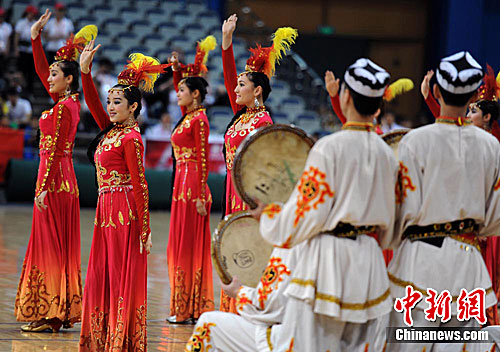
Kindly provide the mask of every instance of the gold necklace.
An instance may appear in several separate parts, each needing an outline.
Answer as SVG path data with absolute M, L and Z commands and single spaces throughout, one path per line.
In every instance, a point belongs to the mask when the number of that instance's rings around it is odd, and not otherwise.
M 239 119 L 240 123 L 243 125 L 247 124 L 251 119 L 254 115 L 258 113 L 266 110 L 266 109 L 264 105 L 261 106 L 252 108 L 247 108 L 246 112 L 241 115 Z

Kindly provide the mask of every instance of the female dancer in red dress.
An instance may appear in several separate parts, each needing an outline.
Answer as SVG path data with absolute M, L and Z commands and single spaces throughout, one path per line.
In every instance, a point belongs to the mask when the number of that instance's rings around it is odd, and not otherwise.
M 147 273 L 147 255 L 151 247 L 151 235 L 149 225 L 148 190 L 143 163 L 144 148 L 136 119 L 140 112 L 142 95 L 138 87 L 151 91 L 158 76 L 165 68 L 157 60 L 140 54 L 132 54 L 130 62 L 118 77 L 118 84 L 109 90 L 107 104 L 107 114 L 102 106 L 91 76 L 90 67 L 95 53 L 99 47 L 94 48 L 94 41 L 91 41 L 82 53 L 80 61 L 83 90 L 88 107 L 97 123 L 102 130 L 89 148 L 89 156 L 96 166 L 99 196 L 94 225 L 94 231 L 88 267 L 83 301 L 82 324 L 80 339 L 80 351 L 146 351 Z
M 297 30 L 288 27 L 278 29 L 273 37 L 273 46 L 264 48 L 260 46 L 254 49 L 250 49 L 252 55 L 247 61 L 245 71 L 237 76 L 232 46 L 232 35 L 236 28 L 237 16 L 233 15 L 223 22 L 222 30 L 223 34 L 222 55 L 225 85 L 230 101 L 232 109 L 235 115 L 228 125 L 225 134 L 224 154 L 226 162 L 227 173 L 225 187 L 224 215 L 228 215 L 237 211 L 246 210 L 248 206 L 238 197 L 231 176 L 235 153 L 239 145 L 250 132 L 258 128 L 272 124 L 271 118 L 264 104 L 271 91 L 269 79 L 274 75 L 276 63 L 289 48 L 297 36 Z M 225 293 L 221 291 L 221 311 L 236 313 L 235 300 L 228 297 Z
M 470 105 L 467 117 L 471 120 L 472 124 L 489 132 L 493 135 L 500 141 L 500 128 L 498 120 L 500 112 L 500 108 L 498 100 L 500 96 L 500 73 L 495 81 L 495 78 L 493 69 L 487 64 L 487 72 L 483 80 L 484 84 L 479 88 L 479 99 Z M 492 287 L 500 301 L 500 239 L 496 236 L 489 236 L 480 243 L 482 255 L 486 265 L 492 281 Z M 430 81 L 434 73 L 432 70 L 428 71 L 422 82 L 421 91 L 428 106 L 435 118 L 440 117 L 440 106 L 430 91 Z M 487 309 L 487 313 L 488 325 L 498 325 L 500 321 L 496 305 Z
M 47 10 L 31 28 L 33 52 L 36 70 L 46 89 L 56 104 L 53 108 L 44 112 L 40 120 L 40 161 L 38 173 L 31 235 L 23 265 L 15 303 L 15 314 L 18 321 L 32 322 L 22 327 L 23 331 L 36 332 L 50 329 L 56 333 L 62 325 L 70 328 L 74 322 L 80 321 L 82 292 L 80 266 L 80 246 L 79 193 L 72 161 L 72 154 L 75 136 L 79 120 L 80 106 L 78 95 L 79 81 L 78 65 L 75 61 L 79 52 L 85 46 L 85 36 L 95 36 L 98 29 L 94 26 L 88 26 L 67 41 L 66 45 L 57 52 L 54 63 L 49 66 L 42 48 L 40 32 L 52 14 Z
M 177 92 L 178 104 L 182 108 L 183 117 L 173 131 L 171 140 L 175 158 L 173 191 L 167 257 L 170 285 L 170 315 L 166 320 L 171 323 L 191 323 L 196 321 L 203 312 L 214 310 L 212 271 L 210 248 L 210 230 L 209 217 L 212 199 L 207 183 L 208 173 L 208 149 L 209 125 L 205 110 L 202 104 L 206 95 L 208 84 L 202 76 L 207 72 L 205 65 L 209 52 L 217 47 L 215 37 L 209 36 L 198 43 L 194 64 L 184 65 L 180 64 L 174 51 L 170 60 L 173 70 L 174 86 Z

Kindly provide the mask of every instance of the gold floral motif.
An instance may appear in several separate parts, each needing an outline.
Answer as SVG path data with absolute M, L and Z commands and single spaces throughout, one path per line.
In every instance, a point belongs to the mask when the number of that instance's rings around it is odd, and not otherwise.
M 121 211 L 119 211 L 118 214 L 119 221 L 121 225 L 124 225 L 124 219 L 123 215 Z
M 196 148 L 180 147 L 172 142 L 172 144 L 174 152 L 174 156 L 177 163 L 193 161 L 196 162 L 197 159 Z
M 149 229 L 149 196 L 148 189 L 145 177 L 145 173 L 144 168 L 142 162 L 141 144 L 138 139 L 133 139 L 135 147 L 138 165 L 138 169 L 144 204 L 143 203 L 142 226 L 141 241 L 145 244 L 147 240 Z
M 192 120 L 202 113 L 205 114 L 205 110 L 202 106 L 192 111 L 187 112 L 187 113 L 181 124 L 176 128 L 173 134 L 182 134 L 185 128 L 186 129 L 190 129 Z
M 235 146 L 231 147 L 229 140 L 229 138 L 225 140 L 226 156 L 226 166 L 228 170 L 232 170 L 235 154 L 237 147 Z
M 135 332 L 133 337 L 132 342 L 133 351 L 146 351 L 147 325 L 146 319 L 147 315 L 147 305 L 145 300 L 143 305 L 136 309 L 135 326 Z
M 202 270 L 201 268 L 196 271 L 195 275 L 194 286 L 194 298 L 193 296 L 194 304 L 194 313 L 195 317 L 204 312 L 209 311 L 214 311 L 214 301 L 207 298 L 205 294 L 202 294 Z
M 211 340 L 210 335 L 211 333 L 210 328 L 217 325 L 214 323 L 204 323 L 203 325 L 196 328 L 193 334 L 186 347 L 186 351 L 197 352 L 203 352 L 208 351 L 214 347 L 210 343 Z
M 173 312 L 171 312 L 171 315 L 175 315 L 180 316 L 186 314 L 188 307 L 189 295 L 186 291 L 185 278 L 185 272 L 181 267 L 177 267 L 175 273 L 175 281 L 174 290 L 173 301 L 171 305 L 171 310 L 173 307 Z
M 121 174 L 115 170 L 111 170 L 109 173 L 109 177 L 105 178 L 108 172 L 101 164 L 98 160 L 96 163 L 97 178 L 99 189 L 103 189 L 107 187 L 123 185 L 129 185 L 131 182 L 131 175 L 127 173 Z
M 51 302 L 55 301 L 59 302 L 59 296 L 51 296 L 47 291 L 45 280 L 45 273 L 40 271 L 36 265 L 33 265 L 27 277 L 26 281 L 23 280 L 25 276 L 25 267 L 24 265 L 19 285 L 15 305 L 16 314 L 20 313 L 23 318 L 45 317 L 49 311 Z M 26 293 L 21 297 L 21 292 Z M 26 287 L 21 286 L 25 283 Z

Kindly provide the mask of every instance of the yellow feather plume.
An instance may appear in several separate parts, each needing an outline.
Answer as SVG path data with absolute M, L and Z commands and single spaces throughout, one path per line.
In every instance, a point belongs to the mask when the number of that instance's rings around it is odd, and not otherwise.
M 97 37 L 98 31 L 98 30 L 97 26 L 93 25 L 87 25 L 82 28 L 75 36 L 75 40 L 82 38 L 86 39 L 85 40 L 85 44 L 86 44 Z
M 144 91 L 148 92 L 152 92 L 154 87 L 155 82 L 159 76 L 163 69 L 163 66 L 158 59 L 144 55 L 140 53 L 134 53 L 129 56 L 130 62 L 127 67 L 137 72 L 140 76 L 140 80 L 139 87 Z
M 270 76 L 273 76 L 275 71 L 275 66 L 282 58 L 286 53 L 286 52 L 290 50 L 290 46 L 295 43 L 295 40 L 298 35 L 298 31 L 296 29 L 289 27 L 283 27 L 276 30 L 272 37 L 273 41 L 273 46 L 269 57 L 270 69 L 271 69 Z
M 413 89 L 414 88 L 414 84 L 411 79 L 405 78 L 401 78 L 389 85 L 384 94 L 384 100 L 387 101 L 391 101 L 397 96 L 401 94 L 409 91 Z
M 209 35 L 204 39 L 198 42 L 199 47 L 200 51 L 201 51 L 205 53 L 203 59 L 202 64 L 205 65 L 208 59 L 208 53 L 216 48 L 217 44 L 216 38 L 212 35 Z
M 500 71 L 497 75 L 496 79 L 497 87 L 500 87 Z

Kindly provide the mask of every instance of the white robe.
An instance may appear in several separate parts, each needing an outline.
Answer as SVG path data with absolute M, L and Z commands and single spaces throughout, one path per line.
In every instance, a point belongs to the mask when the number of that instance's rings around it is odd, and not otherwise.
M 412 224 L 421 226 L 445 223 L 469 218 L 474 219 L 479 226 L 479 236 L 500 235 L 500 144 L 492 135 L 472 125 L 459 127 L 455 125 L 436 123 L 410 131 L 400 142 L 398 150 L 402 171 L 404 190 L 402 203 L 398 210 L 393 246 L 399 246 L 388 268 L 391 284 L 391 292 L 396 297 L 405 297 L 405 286 L 410 284 L 424 294 L 427 288 L 433 288 L 439 293 L 446 289 L 454 298 L 451 315 L 457 315 L 456 300 L 462 288 L 470 291 L 476 288 L 483 288 L 487 291 L 486 300 L 486 307 L 492 306 L 497 300 L 491 288 L 491 280 L 480 252 L 474 246 L 465 244 L 449 237 L 445 238 L 441 248 L 419 241 L 402 240 L 403 231 Z M 426 309 L 428 305 L 423 298 L 416 307 Z

